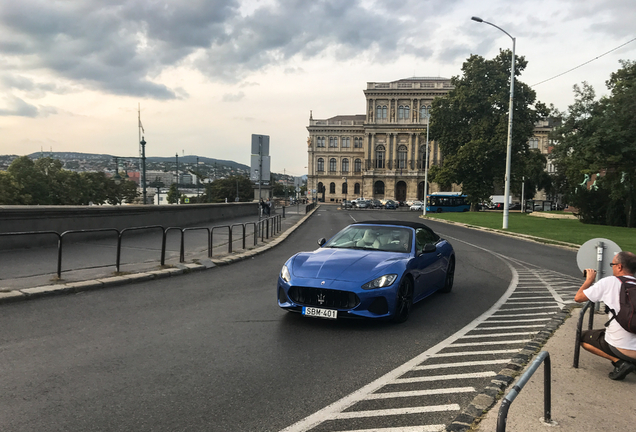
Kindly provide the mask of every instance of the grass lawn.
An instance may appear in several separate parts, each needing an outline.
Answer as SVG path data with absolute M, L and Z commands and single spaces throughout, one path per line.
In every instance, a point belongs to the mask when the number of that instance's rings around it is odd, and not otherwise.
M 636 252 L 636 228 L 630 228 L 583 224 L 579 221 L 574 219 L 549 219 L 510 211 L 507 231 L 581 245 L 590 239 L 599 238 L 605 238 L 611 240 L 620 246 L 622 250 Z M 448 213 L 428 213 L 427 217 L 433 219 L 441 219 L 459 222 L 471 225 L 502 230 L 503 212 L 498 212 L 480 212 Z

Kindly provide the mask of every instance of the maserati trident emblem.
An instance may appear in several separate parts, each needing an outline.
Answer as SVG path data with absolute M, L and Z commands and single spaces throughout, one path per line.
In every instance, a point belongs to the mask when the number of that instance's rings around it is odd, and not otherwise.
M 325 302 L 325 295 L 321 293 L 317 296 L 318 303 L 321 305 Z

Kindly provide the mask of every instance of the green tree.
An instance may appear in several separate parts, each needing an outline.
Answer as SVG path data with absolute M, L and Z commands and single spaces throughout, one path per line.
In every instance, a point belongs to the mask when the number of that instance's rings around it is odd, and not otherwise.
M 636 115 L 636 61 L 621 61 L 622 68 L 612 74 L 606 84 L 611 94 L 596 101 L 594 89 L 586 83 L 574 86 L 575 100 L 566 113 L 559 113 L 562 118 L 562 125 L 551 134 L 551 139 L 556 142 L 551 157 L 555 166 L 561 175 L 559 184 L 569 204 L 578 207 L 583 222 L 633 227 L 636 222 Z M 595 183 L 588 187 L 591 178 L 596 178 Z
M 484 201 L 493 193 L 495 184 L 503 185 L 504 181 L 508 128 L 508 116 L 510 81 L 510 51 L 502 50 L 492 61 L 473 54 L 462 66 L 463 76 L 450 79 L 454 87 L 447 96 L 433 100 L 431 120 L 431 138 L 438 141 L 444 158 L 442 166 L 432 171 L 431 181 L 446 185 L 450 183 L 461 184 L 463 192 L 468 195 L 470 203 L 475 204 Z M 532 136 L 535 122 L 549 113 L 544 104 L 536 101 L 536 93 L 527 85 L 515 78 L 513 113 L 511 183 L 521 183 L 522 170 L 529 162 L 528 139 Z M 516 58 L 515 75 L 519 77 L 528 64 L 525 58 L 521 56 Z
M 13 161 L 7 170 L 18 190 L 17 202 L 14 204 L 29 205 L 46 205 L 50 204 L 48 183 L 46 178 L 40 170 L 36 169 L 35 163 L 27 156 L 22 156 Z
M 227 197 L 228 202 L 233 202 L 237 194 L 237 184 L 238 188 L 239 200 L 243 202 L 253 200 L 253 190 L 251 181 L 247 178 L 242 176 L 232 176 L 225 179 L 216 180 L 206 186 L 207 202 L 217 203 L 224 202 Z
M 168 191 L 166 199 L 169 204 L 175 204 L 179 202 L 180 195 L 179 193 L 178 186 L 176 183 L 172 183 Z
M 0 205 L 14 205 L 19 204 L 19 198 L 20 190 L 17 184 L 13 178 L 10 173 L 0 171 Z

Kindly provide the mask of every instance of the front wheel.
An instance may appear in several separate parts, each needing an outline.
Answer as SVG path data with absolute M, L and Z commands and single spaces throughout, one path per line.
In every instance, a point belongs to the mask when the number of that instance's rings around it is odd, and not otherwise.
M 397 323 L 403 323 L 408 319 L 413 302 L 413 281 L 407 276 L 405 276 L 402 281 L 398 290 L 396 306 L 395 313 L 393 317 L 393 321 Z
M 454 280 L 455 265 L 455 261 L 454 257 L 451 257 L 448 266 L 444 285 L 440 292 L 444 293 L 448 293 L 451 292 L 453 286 Z

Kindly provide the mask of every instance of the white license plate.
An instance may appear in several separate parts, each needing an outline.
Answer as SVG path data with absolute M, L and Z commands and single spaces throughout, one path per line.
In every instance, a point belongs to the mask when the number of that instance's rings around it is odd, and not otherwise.
M 337 310 L 324 309 L 320 308 L 310 307 L 302 307 L 302 314 L 306 316 L 318 317 L 323 318 L 333 319 L 337 319 Z

